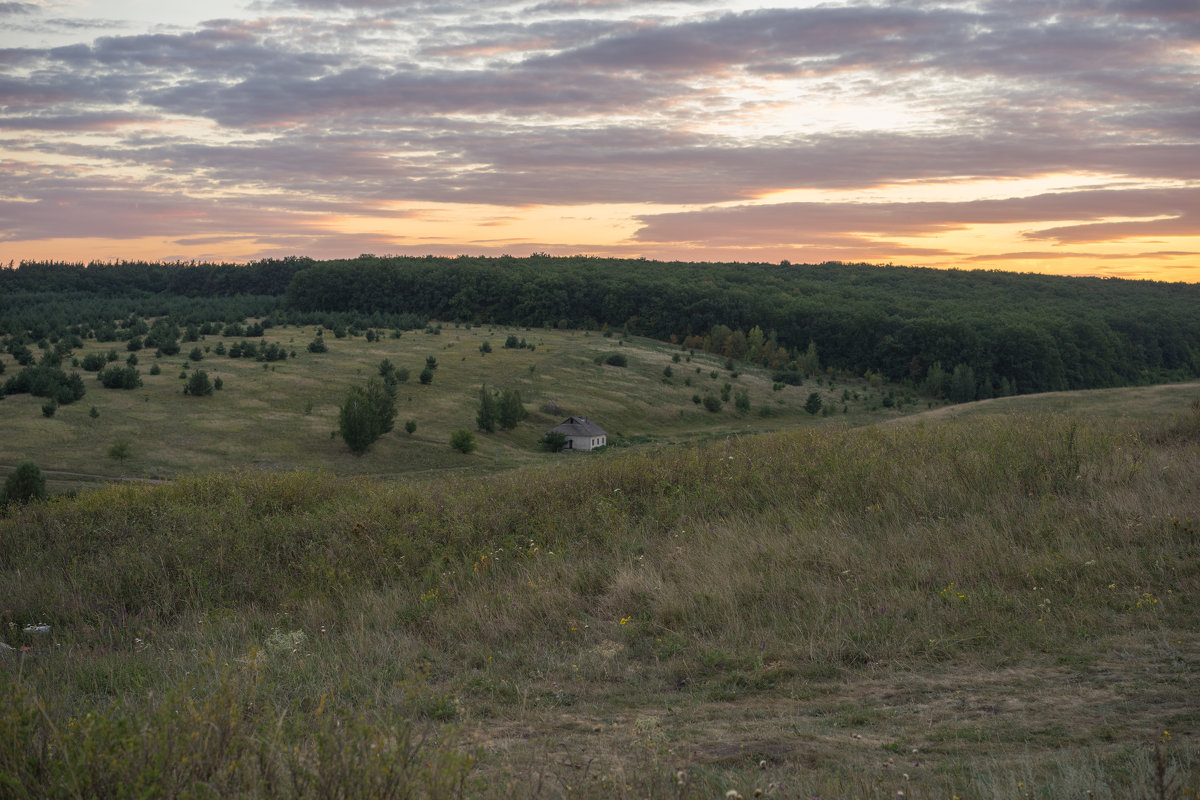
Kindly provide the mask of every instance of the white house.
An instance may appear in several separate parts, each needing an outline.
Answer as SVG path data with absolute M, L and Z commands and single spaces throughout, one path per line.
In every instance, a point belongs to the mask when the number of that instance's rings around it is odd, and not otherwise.
M 550 433 L 562 433 L 566 438 L 564 449 L 588 451 L 606 445 L 607 437 L 605 431 L 593 422 L 583 416 L 572 416 L 551 430 Z

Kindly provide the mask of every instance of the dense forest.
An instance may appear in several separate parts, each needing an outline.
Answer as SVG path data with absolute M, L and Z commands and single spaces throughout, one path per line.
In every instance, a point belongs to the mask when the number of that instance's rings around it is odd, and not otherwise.
M 40 339 L 59 331 L 97 337 L 131 315 L 169 317 L 178 325 L 257 318 L 276 323 L 313 323 L 385 327 L 424 325 L 427 319 L 534 327 L 613 328 L 768 366 L 780 372 L 813 366 L 907 382 L 953 400 L 1042 391 L 1104 387 L 1184 379 L 1200 376 L 1200 285 L 975 271 L 953 271 L 858 264 L 681 263 L 536 255 L 528 257 L 361 257 L 319 262 L 302 257 L 247 264 L 27 263 L 0 272 L 0 334 Z

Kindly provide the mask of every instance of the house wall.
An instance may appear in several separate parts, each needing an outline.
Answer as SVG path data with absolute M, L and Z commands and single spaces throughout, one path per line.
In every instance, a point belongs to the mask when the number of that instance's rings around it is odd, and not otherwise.
M 575 450 L 587 451 L 606 444 L 606 435 L 600 435 L 598 436 L 568 436 L 569 448 Z

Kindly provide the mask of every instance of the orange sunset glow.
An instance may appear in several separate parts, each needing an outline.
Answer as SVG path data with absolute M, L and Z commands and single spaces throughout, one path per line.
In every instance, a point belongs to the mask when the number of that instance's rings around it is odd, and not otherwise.
M 247 260 L 295 254 L 321 258 L 376 254 L 587 254 L 695 261 L 844 261 L 1200 282 L 1200 6 L 1193 2 L 1011 3 L 835 3 L 587 2 L 580 0 L 450 0 L 441 3 L 364 0 L 222 0 L 191 12 L 150 3 L 37 1 L 0 4 L 0 260 Z

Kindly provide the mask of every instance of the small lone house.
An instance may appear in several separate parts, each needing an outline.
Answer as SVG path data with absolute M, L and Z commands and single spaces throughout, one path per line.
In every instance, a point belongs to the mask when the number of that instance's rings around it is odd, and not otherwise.
M 550 433 L 562 433 L 566 438 L 564 449 L 588 451 L 606 445 L 607 436 L 605 431 L 593 422 L 583 416 L 572 416 L 551 430 Z

